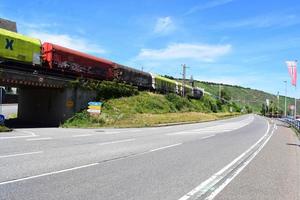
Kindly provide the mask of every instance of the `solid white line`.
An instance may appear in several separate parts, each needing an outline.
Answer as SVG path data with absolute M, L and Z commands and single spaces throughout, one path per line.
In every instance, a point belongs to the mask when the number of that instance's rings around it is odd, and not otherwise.
M 20 156 L 26 155 L 37 154 L 43 153 L 43 151 L 35 151 L 37 152 L 32 152 L 22 153 L 16 154 L 6 155 L 0 156 L 0 158 L 6 158 Z
M 3 185 L 11 183 L 23 181 L 36 178 L 52 175 L 61 173 L 71 171 L 80 169 L 89 167 L 94 166 L 100 164 L 98 163 L 91 163 L 93 164 L 89 164 L 76 167 L 66 169 L 62 170 L 56 171 L 45 173 L 38 175 L 31 176 L 23 178 L 13 180 L 9 181 L 1 182 L 0 185 Z
M 230 182 L 244 169 L 256 156 L 263 148 L 271 138 L 274 132 L 275 129 L 276 131 L 276 126 L 275 124 L 271 134 L 269 136 L 259 148 L 256 152 L 254 152 L 248 160 L 241 165 L 239 169 L 235 172 L 233 176 L 229 178 L 214 191 L 205 199 L 207 200 L 211 200 L 215 198 Z
M 82 134 L 80 135 L 74 135 L 70 137 L 85 137 L 93 135 L 91 134 Z
M 176 144 L 170 145 L 158 148 L 150 150 L 148 151 L 151 152 L 152 152 L 165 149 L 180 145 L 182 145 L 182 143 L 178 143 Z
M 52 138 L 50 137 L 46 137 L 44 138 L 36 138 L 26 139 L 26 141 L 35 141 L 48 140 L 52 140 Z
M 247 150 L 239 156 L 236 158 L 234 160 L 219 171 L 206 180 L 189 192 L 180 198 L 179 200 L 186 200 L 190 198 L 194 195 L 199 192 L 202 192 L 203 194 L 209 190 L 210 188 L 210 186 L 212 186 L 224 177 L 225 176 L 222 176 L 223 173 L 234 165 L 239 161 L 248 153 L 258 145 L 264 138 L 268 136 L 268 131 L 269 133 L 270 127 L 269 123 L 267 120 L 267 125 L 268 125 L 266 133 L 254 144 Z
M 135 138 L 131 138 L 131 139 L 120 140 L 108 142 L 100 143 L 97 144 L 101 146 L 103 145 L 114 144 L 119 143 L 128 142 L 136 140 Z

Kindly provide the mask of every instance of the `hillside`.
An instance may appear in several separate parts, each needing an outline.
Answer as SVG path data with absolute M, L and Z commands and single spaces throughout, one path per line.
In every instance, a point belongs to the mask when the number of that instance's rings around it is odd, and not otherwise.
M 219 84 L 207 82 L 195 81 L 195 85 L 199 87 L 203 88 L 208 92 L 216 96 L 220 95 L 219 94 L 219 85 L 221 85 L 221 90 L 226 91 L 227 95 L 231 97 L 231 101 L 233 101 L 237 104 L 241 106 L 245 105 L 249 105 L 253 110 L 255 112 L 260 112 L 263 103 L 266 103 L 266 99 L 268 99 L 274 102 L 277 106 L 277 96 L 263 91 L 247 88 L 242 87 L 238 86 L 234 86 L 225 84 Z M 279 100 L 279 104 L 280 110 L 284 111 L 284 96 L 280 96 Z M 293 98 L 287 97 L 287 105 L 294 104 L 294 100 Z M 297 106 L 297 111 L 299 114 L 300 110 L 300 101 L 298 99 L 297 103 L 299 106 Z

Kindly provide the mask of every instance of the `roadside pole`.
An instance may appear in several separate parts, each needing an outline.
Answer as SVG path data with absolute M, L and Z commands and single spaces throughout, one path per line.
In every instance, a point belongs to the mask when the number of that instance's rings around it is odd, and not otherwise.
M 185 86 L 186 72 L 186 68 L 187 68 L 185 64 L 183 64 L 182 67 L 183 67 L 183 71 L 182 76 L 183 74 L 182 80 L 183 78 L 182 83 L 182 95 L 184 98 L 185 94 Z
M 295 95 L 294 111 L 294 119 L 296 119 L 297 113 L 297 100 Z M 296 87 L 295 88 L 296 90 Z
M 286 103 L 287 104 L 286 100 L 287 94 L 287 81 L 284 81 L 285 85 L 285 101 L 284 106 L 285 104 L 284 110 L 284 115 L 286 118 L 287 114 L 287 108 L 285 107 L 287 107 Z
M 279 90 L 277 93 L 277 116 L 279 113 L 280 108 L 279 104 L 279 100 L 280 96 L 279 95 Z
M 3 92 L 2 94 L 3 87 L 0 87 L 0 114 L 2 114 L 2 101 L 3 103 L 2 98 Z

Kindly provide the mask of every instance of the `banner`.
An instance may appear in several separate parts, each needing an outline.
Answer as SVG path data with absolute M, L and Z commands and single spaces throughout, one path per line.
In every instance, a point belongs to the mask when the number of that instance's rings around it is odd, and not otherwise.
M 297 61 L 286 61 L 286 62 L 288 69 L 289 74 L 291 78 L 291 84 L 296 87 L 297 79 Z

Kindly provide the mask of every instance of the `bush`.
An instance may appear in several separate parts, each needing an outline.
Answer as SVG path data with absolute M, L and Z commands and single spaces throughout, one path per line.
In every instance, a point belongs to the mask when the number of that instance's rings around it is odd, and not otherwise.
M 97 91 L 97 99 L 102 100 L 104 100 L 116 98 L 133 96 L 138 94 L 138 88 L 134 86 L 122 83 L 119 83 L 115 81 L 105 81 L 87 80 L 83 81 L 81 80 L 77 80 L 69 83 L 73 87 L 79 87 L 84 89 Z
M 189 99 L 181 97 L 175 94 L 171 93 L 170 93 L 166 95 L 166 99 L 171 103 L 176 110 L 177 111 L 190 111 L 195 110 L 195 108 L 191 101 L 189 101 Z

